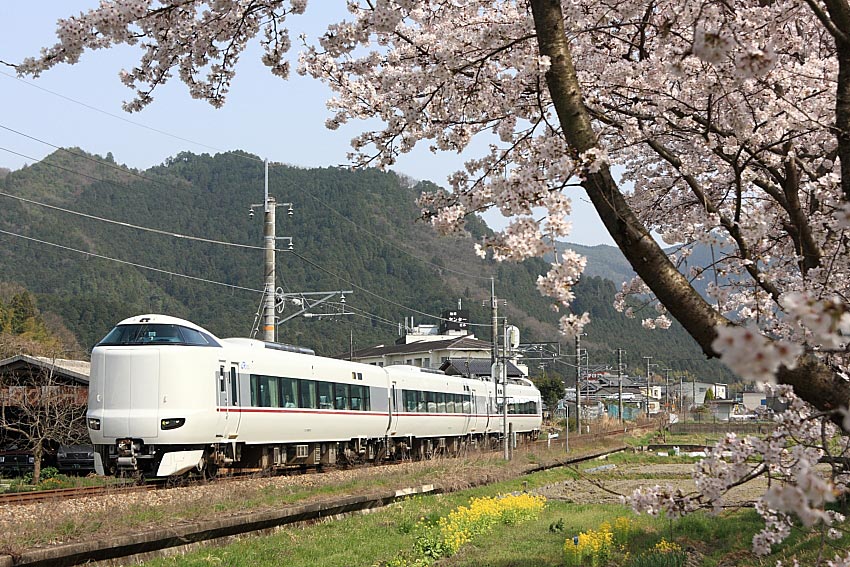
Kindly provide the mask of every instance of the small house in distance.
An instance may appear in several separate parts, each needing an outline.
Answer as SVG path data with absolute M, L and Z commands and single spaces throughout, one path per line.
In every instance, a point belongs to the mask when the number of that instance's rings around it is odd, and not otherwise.
M 4 426 L 0 432 L 0 450 L 6 450 L 33 441 L 26 432 L 30 431 L 42 437 L 53 431 L 48 435 L 59 443 L 54 434 L 70 438 L 72 431 L 82 433 L 74 427 L 81 426 L 87 404 L 90 368 L 89 361 L 60 359 L 19 354 L 0 361 L 0 404 L 3 408 L 1 422 Z
M 491 376 L 491 365 L 492 343 L 478 339 L 468 331 L 468 310 L 444 310 L 441 325 L 412 325 L 405 325 L 404 334 L 391 344 L 382 344 L 353 351 L 349 357 L 353 361 L 380 366 L 386 366 L 403 364 L 424 368 L 438 369 L 451 373 L 462 375 Z M 528 377 L 527 368 L 515 362 L 508 365 L 508 377 Z
M 90 368 L 90 362 L 78 360 L 60 359 L 20 354 L 0 361 L 0 398 L 8 406 L 14 406 L 13 400 L 22 395 L 23 390 L 35 384 L 43 384 L 46 380 L 38 380 L 39 376 L 50 375 L 50 383 L 62 388 L 64 393 L 72 397 L 74 403 L 83 405 L 87 403 Z

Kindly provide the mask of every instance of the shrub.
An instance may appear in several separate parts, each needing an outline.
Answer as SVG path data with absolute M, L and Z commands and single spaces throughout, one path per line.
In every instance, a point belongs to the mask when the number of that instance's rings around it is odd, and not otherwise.
M 476 536 L 485 533 L 498 524 L 513 525 L 537 517 L 545 505 L 545 498 L 524 493 L 517 495 L 511 495 L 489 498 L 473 498 L 468 506 L 461 506 L 453 510 L 446 516 L 436 520 L 423 518 L 416 524 L 415 530 L 420 532 L 415 541 L 413 559 L 402 554 L 383 564 L 387 567 L 417 567 L 427 565 L 444 557 L 452 555 Z
M 687 556 L 680 546 L 674 542 L 669 542 L 662 538 L 652 549 L 633 558 L 627 563 L 628 567 L 684 567 Z
M 612 551 L 614 537 L 609 524 L 605 523 L 597 530 L 589 530 L 566 540 L 564 548 L 566 562 L 568 566 L 598 567 L 607 564 Z
M 545 505 L 545 498 L 524 493 L 517 495 L 509 495 L 501 497 L 472 499 L 469 506 L 461 506 L 451 512 L 439 521 L 440 538 L 450 554 L 454 554 L 462 545 L 471 541 L 473 537 L 490 530 L 498 523 L 513 525 L 536 517 Z
M 55 478 L 59 476 L 59 470 L 55 467 L 46 467 L 41 470 L 41 477 L 40 475 L 41 481 Z

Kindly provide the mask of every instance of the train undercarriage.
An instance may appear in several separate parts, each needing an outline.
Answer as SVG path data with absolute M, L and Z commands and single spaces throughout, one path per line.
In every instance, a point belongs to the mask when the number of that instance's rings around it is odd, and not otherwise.
M 407 460 L 424 460 L 441 457 L 457 457 L 471 450 L 490 450 L 502 445 L 501 433 L 436 437 L 355 438 L 347 441 L 296 443 L 248 444 L 236 441 L 199 445 L 149 445 L 138 439 L 120 439 L 113 445 L 96 445 L 96 466 L 99 474 L 148 478 L 161 478 L 185 475 L 213 477 L 222 474 L 269 473 Z M 514 433 L 514 446 L 536 440 L 538 431 Z

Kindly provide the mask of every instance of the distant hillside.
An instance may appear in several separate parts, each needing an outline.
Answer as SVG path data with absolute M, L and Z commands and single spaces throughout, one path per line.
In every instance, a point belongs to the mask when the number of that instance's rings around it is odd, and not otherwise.
M 126 170 L 111 159 L 59 151 L 42 161 L 0 178 L 0 191 L 127 224 L 119 226 L 0 196 L 0 226 L 2 230 L 88 252 L 83 254 L 1 234 L 0 263 L 4 277 L 36 293 L 40 308 L 57 314 L 88 349 L 122 318 L 144 312 L 162 312 L 193 320 L 221 336 L 247 336 L 259 306 L 262 283 L 262 251 L 188 240 L 129 227 L 135 225 L 233 243 L 262 246 L 262 213 L 249 218 L 248 207 L 262 200 L 263 171 L 260 159 L 237 151 L 212 156 L 182 153 L 145 172 Z M 470 238 L 442 238 L 416 218 L 419 212 L 414 202 L 420 191 L 433 188 L 430 183 L 415 184 L 390 172 L 334 168 L 312 169 L 275 165 L 270 172 L 270 194 L 294 207 L 292 217 L 278 209 L 277 235 L 293 237 L 294 252 L 278 254 L 278 284 L 286 291 L 355 290 L 346 297 L 347 316 L 293 319 L 280 327 L 280 340 L 312 347 L 325 356 L 347 351 L 352 336 L 357 348 L 395 339 L 398 323 L 411 314 L 417 323 L 435 322 L 422 314 L 437 314 L 461 301 L 470 311 L 475 335 L 488 340 L 490 276 L 495 277 L 497 294 L 508 302 L 499 312 L 522 329 L 523 341 L 557 341 L 557 315 L 536 289 L 536 277 L 547 270 L 541 259 L 517 264 L 498 264 L 475 257 Z M 577 287 L 578 305 L 599 316 L 589 327 L 588 348 L 610 359 L 613 348 L 629 345 L 629 364 L 641 369 L 641 357 L 673 352 L 692 360 L 696 370 L 706 376 L 725 375 L 718 363 L 702 361 L 698 349 L 681 329 L 649 333 L 610 309 L 614 285 L 588 277 Z M 481 221 L 471 220 L 470 232 L 480 235 L 488 230 Z M 231 285 L 226 287 L 182 277 L 178 274 Z M 100 257 L 120 259 L 123 265 Z
M 556 244 L 560 251 L 571 249 L 587 258 L 587 264 L 584 274 L 588 276 L 594 276 L 613 281 L 619 291 L 621 282 L 630 280 L 636 275 L 631 266 L 618 248 L 607 245 L 586 246 L 579 244 L 564 242 L 560 242 Z M 680 271 L 690 277 L 689 271 L 691 266 L 700 267 L 711 266 L 719 255 L 720 250 L 713 250 L 708 246 L 698 244 L 694 247 L 690 256 L 680 267 Z M 715 275 L 712 270 L 700 280 L 695 280 L 694 285 L 697 291 L 704 295 L 708 284 L 715 281 Z M 723 284 L 729 281 L 728 276 L 717 276 L 716 282 Z M 668 248 L 668 253 L 676 249 Z
M 598 277 L 609 280 L 615 283 L 619 289 L 620 284 L 633 278 L 635 273 L 621 251 L 617 247 L 606 245 L 585 246 L 580 244 L 559 242 L 557 243 L 559 251 L 570 248 L 588 259 L 584 275 L 592 277 Z

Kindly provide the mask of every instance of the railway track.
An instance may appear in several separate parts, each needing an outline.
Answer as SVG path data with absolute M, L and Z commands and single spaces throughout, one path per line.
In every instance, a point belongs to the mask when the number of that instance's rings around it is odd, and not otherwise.
M 111 485 L 109 486 L 95 486 L 32 491 L 0 494 L 0 506 L 7 505 L 35 504 L 67 499 L 107 495 L 114 495 L 153 490 L 159 488 L 159 485 L 133 485 L 127 486 Z
M 312 501 L 298 502 L 262 510 L 255 510 L 171 526 L 166 529 L 155 528 L 145 532 L 120 535 L 113 534 L 103 538 L 27 550 L 13 556 L 0 554 L 0 567 L 68 567 L 85 564 L 103 565 L 134 564 L 189 546 L 212 540 L 226 541 L 230 538 L 255 534 L 270 533 L 281 526 L 332 518 L 376 509 L 417 494 L 440 494 L 448 490 L 437 484 L 426 484 L 391 490 L 379 490 L 373 493 L 325 498 Z M 518 476 L 552 468 L 572 465 L 623 450 L 623 445 L 613 448 L 569 457 L 545 466 L 528 468 Z M 485 475 L 472 481 L 465 488 L 486 485 L 493 480 Z
M 196 480 L 188 479 L 177 482 L 150 482 L 143 484 L 134 484 L 82 487 L 63 489 L 40 490 L 27 492 L 5 493 L 0 494 L 0 506 L 7 505 L 21 505 L 47 503 L 67 499 L 126 494 L 137 492 L 167 489 L 177 487 L 189 487 L 199 483 L 214 482 L 218 483 L 238 480 L 254 474 L 267 474 L 259 471 L 244 473 L 233 472 L 207 480 Z M 596 440 L 623 434 L 624 430 L 618 429 L 605 432 L 571 436 L 571 442 L 583 444 Z M 314 469 L 286 471 L 276 474 L 321 474 L 322 471 Z M 387 462 L 379 464 L 371 463 L 367 466 L 391 466 L 398 463 L 394 462 Z M 540 439 L 536 442 L 545 444 L 546 440 Z M 499 452 L 500 448 L 492 451 Z

